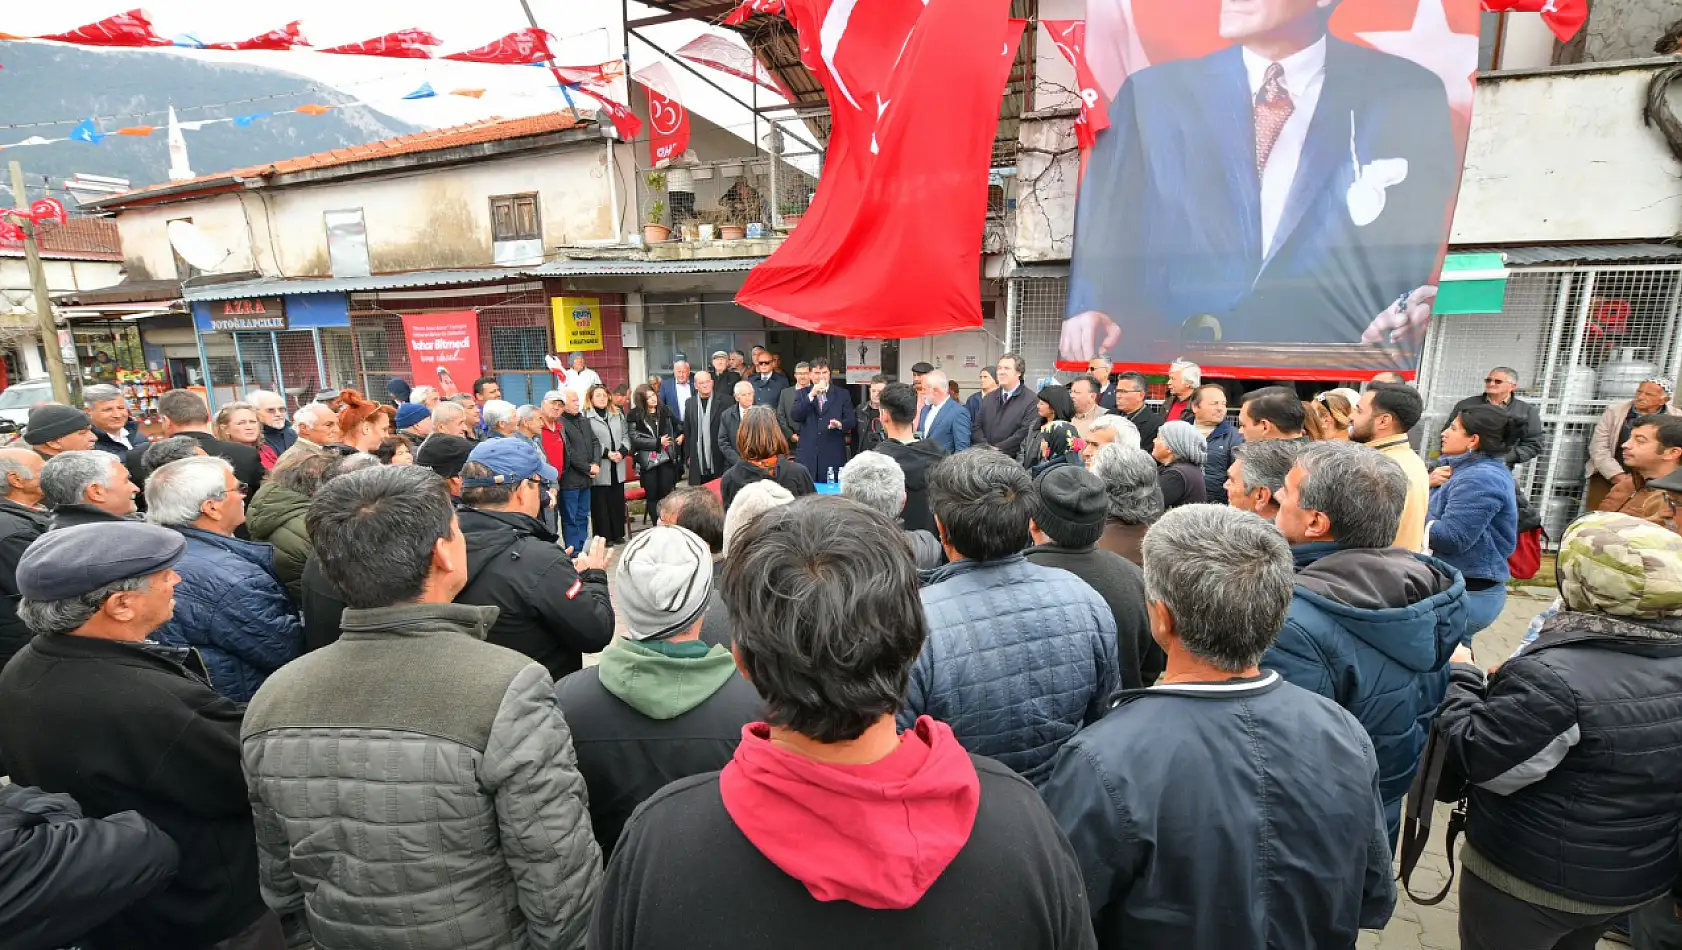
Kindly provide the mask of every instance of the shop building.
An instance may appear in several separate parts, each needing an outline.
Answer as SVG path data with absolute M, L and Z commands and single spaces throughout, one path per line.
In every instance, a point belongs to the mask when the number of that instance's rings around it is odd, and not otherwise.
M 71 217 L 63 221 L 45 221 L 39 225 L 38 239 L 48 290 L 54 297 L 117 284 L 123 279 L 123 258 L 118 229 L 108 220 L 85 217 Z M 0 386 L 20 381 L 46 378 L 42 345 L 59 345 L 59 341 L 42 341 L 29 273 L 22 243 L 0 238 L 0 356 L 4 373 Z M 134 334 L 90 333 L 77 340 L 77 347 L 89 360 L 102 366 L 114 364 L 124 358 L 136 360 L 138 341 Z M 70 342 L 67 338 L 62 341 L 67 349 Z

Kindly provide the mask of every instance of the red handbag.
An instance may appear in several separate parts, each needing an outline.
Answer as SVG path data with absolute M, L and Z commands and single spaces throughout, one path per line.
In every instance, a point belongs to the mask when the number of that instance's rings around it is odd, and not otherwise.
M 1519 533 L 1515 549 L 1508 559 L 1509 570 L 1514 579 L 1532 579 L 1540 570 L 1544 531 L 1540 526 Z

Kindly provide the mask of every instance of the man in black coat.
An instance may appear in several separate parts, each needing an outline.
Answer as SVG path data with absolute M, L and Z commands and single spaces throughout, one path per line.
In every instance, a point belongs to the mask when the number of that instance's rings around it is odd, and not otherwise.
M 730 368 L 730 362 L 729 355 L 723 351 L 715 351 L 711 356 L 711 369 L 709 373 L 714 383 L 714 390 L 720 394 L 729 397 L 733 392 L 735 384 L 743 379 L 742 374 Z
M 244 486 L 248 498 L 254 496 L 264 477 L 259 452 L 254 447 L 217 439 L 210 432 L 210 410 L 201 396 L 189 390 L 170 390 L 159 397 L 158 410 L 164 421 L 164 437 L 186 436 L 198 442 L 207 455 L 223 458 L 232 465 L 236 479 Z M 144 464 L 145 446 L 128 453 L 126 462 L 134 482 L 143 489 L 149 473 Z
M 190 650 L 150 642 L 146 637 L 171 616 L 177 576 L 171 568 L 186 551 L 181 534 L 151 524 L 117 523 L 67 528 L 47 533 L 27 551 L 17 570 L 21 615 L 37 635 L 0 674 L 0 743 L 15 781 L 73 797 L 90 817 L 105 818 L 133 810 L 171 837 L 180 853 L 179 870 L 166 886 L 119 912 L 95 933 L 91 943 L 143 950 L 184 950 L 236 939 L 240 946 L 272 947 L 283 941 L 280 922 L 264 903 L 259 890 L 255 831 L 240 759 L 239 734 L 243 708 L 212 691 L 204 667 Z M 91 615 L 76 605 L 97 602 Z
M 1029 527 L 1036 545 L 1024 554 L 1033 563 L 1067 571 L 1082 579 L 1105 600 L 1115 620 L 1122 689 L 1135 689 L 1150 685 L 1141 672 L 1142 665 L 1154 665 L 1149 678 L 1153 682 L 1162 663 L 1146 664 L 1143 658 L 1153 649 L 1142 570 L 1118 554 L 1095 547 L 1103 533 L 1108 509 L 1108 496 L 1103 480 L 1075 464 L 1050 467 L 1036 479 L 1037 511 Z
M 972 431 L 972 445 L 990 445 L 1014 459 L 1033 426 L 1039 423 L 1037 395 L 1024 384 L 1025 362 L 1016 354 L 1005 354 L 1000 360 L 996 370 L 998 388 L 984 397 Z
M 1127 372 L 1119 375 L 1115 383 L 1115 412 L 1133 423 L 1139 432 L 1142 447 L 1149 451 L 1164 420 L 1161 414 L 1147 405 L 1148 382 L 1144 376 L 1136 372 Z
M 732 462 L 727 465 L 719 446 L 719 439 L 726 408 L 726 400 L 719 396 L 711 373 L 703 370 L 693 375 L 695 393 L 689 399 L 683 419 L 684 442 L 689 484 L 702 485 L 717 479 Z
M 589 536 L 590 491 L 602 457 L 601 447 L 596 443 L 593 430 L 580 411 L 581 395 L 575 390 L 567 390 L 559 394 L 552 392 L 545 398 L 545 405 L 550 405 L 555 395 L 563 395 L 564 405 L 561 420 L 565 467 L 559 477 L 561 531 L 564 548 L 582 555 Z
M 881 398 L 882 413 L 881 421 L 888 438 L 872 450 L 894 459 L 904 472 L 906 500 L 902 514 L 905 529 L 938 533 L 927 497 L 927 476 L 930 469 L 949 454 L 936 441 L 916 438 L 915 428 L 918 405 L 918 393 L 907 383 L 890 383 L 884 388 Z
M 728 646 L 705 644 L 699 639 L 713 584 L 712 551 L 696 534 L 675 525 L 662 524 L 633 538 L 619 555 L 614 582 L 628 634 L 605 649 L 598 665 L 570 674 L 556 686 L 555 696 L 571 729 L 580 769 L 588 786 L 592 827 L 605 859 L 610 856 L 624 825 L 637 806 L 671 781 L 724 768 L 739 743 L 743 726 L 762 717 L 758 695 L 739 674 Z
M 43 463 L 37 454 L 24 448 L 0 449 L 0 668 L 32 638 L 33 634 L 16 615 L 19 597 L 16 585 L 17 566 L 29 545 L 48 530 L 51 514 L 42 505 L 40 475 Z M 5 771 L 0 764 L 0 775 Z
M 454 602 L 501 608 L 498 618 L 486 637 L 489 642 L 520 652 L 544 665 L 556 680 L 582 667 L 582 654 L 600 652 L 613 638 L 615 616 L 607 585 L 605 544 L 599 537 L 573 560 L 556 544 L 557 538 L 538 519 L 542 497 L 541 480 L 553 483 L 559 474 L 543 460 L 536 448 L 524 439 L 506 438 L 480 443 L 463 468 L 459 520 L 466 539 L 468 580 Z M 306 583 L 306 612 L 310 600 Z
M 751 382 L 744 380 L 737 383 L 733 391 L 734 403 L 721 411 L 717 442 L 718 450 L 723 470 L 727 470 L 741 460 L 737 445 L 737 436 L 741 425 L 742 415 L 749 408 L 755 405 L 756 394 Z
M 1504 460 L 1508 467 L 1512 468 L 1534 459 L 1542 453 L 1544 428 L 1540 412 L 1534 405 L 1514 396 L 1518 386 L 1517 370 L 1502 366 L 1489 370 L 1484 381 L 1484 394 L 1464 398 L 1455 405 L 1448 418 L 1451 424 L 1463 409 L 1485 404 L 1504 409 L 1509 415 L 1505 441 L 1509 447 Z

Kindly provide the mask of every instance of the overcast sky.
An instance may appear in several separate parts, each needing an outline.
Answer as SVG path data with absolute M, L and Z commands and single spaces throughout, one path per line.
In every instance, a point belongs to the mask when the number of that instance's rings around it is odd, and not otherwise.
M 224 52 L 160 49 L 152 55 L 197 56 L 283 69 L 335 86 L 355 98 L 377 100 L 380 110 L 421 126 L 438 127 L 493 116 L 513 116 L 551 111 L 565 106 L 548 71 L 535 68 L 327 55 L 304 51 L 268 52 Z M 422 28 L 443 39 L 442 53 L 472 48 L 528 25 L 518 0 L 284 0 L 278 3 L 243 3 L 203 0 L 147 0 L 145 7 L 159 33 L 168 37 L 190 32 L 204 42 L 237 41 L 301 19 L 303 35 L 317 48 L 355 42 L 404 28 Z M 529 0 L 539 25 L 560 39 L 554 53 L 566 65 L 588 65 L 619 57 L 623 50 L 620 0 Z M 65 31 L 133 7 L 133 0 L 58 0 L 42 4 L 6 3 L 0 30 L 19 35 L 37 35 Z M 687 107 L 746 138 L 752 137 L 751 113 L 674 64 Z M 698 22 L 682 21 L 646 30 L 658 45 L 672 51 L 709 28 Z M 752 84 L 698 66 L 743 101 L 753 102 Z M 630 65 L 635 72 L 658 57 L 649 47 L 633 40 Z M 440 97 L 404 103 L 399 97 L 429 81 Z M 454 88 L 485 88 L 483 99 L 443 95 Z M 780 101 L 762 89 L 758 101 L 763 105 Z M 632 2 L 632 19 L 650 10 Z

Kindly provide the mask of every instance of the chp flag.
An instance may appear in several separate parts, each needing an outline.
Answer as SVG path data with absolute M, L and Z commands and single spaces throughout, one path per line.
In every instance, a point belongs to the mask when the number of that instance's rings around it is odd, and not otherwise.
M 1010 19 L 1008 0 L 785 0 L 784 12 L 798 32 L 803 62 L 824 85 L 832 112 L 832 129 L 823 176 L 800 225 L 769 259 L 750 272 L 736 302 L 777 321 L 814 332 L 857 338 L 902 338 L 980 327 L 982 321 L 978 275 L 993 141 L 997 130 L 1001 99 L 1025 22 Z

